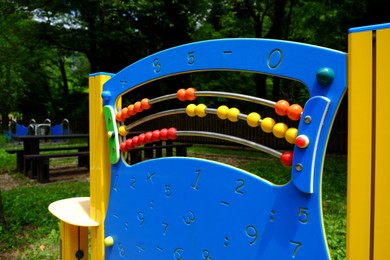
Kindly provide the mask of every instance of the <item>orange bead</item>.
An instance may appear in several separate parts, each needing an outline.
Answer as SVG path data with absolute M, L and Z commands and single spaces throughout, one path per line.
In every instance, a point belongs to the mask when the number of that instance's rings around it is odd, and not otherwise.
M 134 111 L 137 113 L 144 111 L 143 110 L 141 106 L 141 103 L 142 102 L 138 101 L 134 104 Z
M 150 108 L 151 106 L 149 103 L 149 99 L 147 98 L 145 98 L 141 100 L 141 105 L 142 109 L 146 110 Z
M 274 108 L 276 113 L 281 116 L 285 116 L 287 113 L 287 109 L 288 109 L 290 105 L 288 101 L 284 100 L 279 100 L 275 105 L 275 107 Z
M 287 110 L 287 115 L 291 120 L 295 121 L 300 119 L 303 109 L 299 104 L 292 104 L 294 105 L 289 106 Z
M 134 110 L 134 105 L 132 104 L 128 106 L 128 108 L 127 113 L 129 117 L 135 115 L 136 113 Z
M 126 107 L 122 109 L 121 113 L 121 117 L 125 119 L 128 118 L 129 118 L 128 111 L 127 107 Z
M 116 120 L 120 122 L 123 122 L 125 120 L 122 116 L 121 112 L 117 112 L 116 115 Z
M 176 94 L 177 98 L 181 101 L 186 101 L 186 90 L 184 89 L 179 89 Z
M 195 93 L 196 89 L 194 88 L 189 88 L 185 90 L 185 96 L 187 100 L 192 101 L 196 99 Z

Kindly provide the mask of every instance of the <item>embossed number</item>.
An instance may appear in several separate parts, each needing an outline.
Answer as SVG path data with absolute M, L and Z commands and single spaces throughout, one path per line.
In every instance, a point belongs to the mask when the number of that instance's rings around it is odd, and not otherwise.
M 182 253 L 183 249 L 181 248 L 176 248 L 174 251 L 173 256 L 175 260 L 180 260 L 184 259 L 182 257 Z
M 144 215 L 142 211 L 139 211 L 137 214 L 137 218 L 140 223 L 138 224 L 141 226 L 145 225 L 144 224 L 144 220 L 145 221 Z
M 125 255 L 125 250 L 123 245 L 122 242 L 119 242 L 118 245 L 119 255 L 122 257 L 126 256 Z
M 195 213 L 193 211 L 189 211 L 189 215 L 188 216 L 184 216 L 183 219 L 184 223 L 188 225 L 189 225 L 195 221 Z
M 302 243 L 300 242 L 292 241 L 292 240 L 289 242 L 295 246 L 292 256 L 294 258 L 295 258 L 298 250 L 302 245 Z
M 300 209 L 299 207 L 299 211 L 298 213 L 299 217 L 299 221 L 304 224 L 310 221 L 309 220 L 308 208 L 305 208 L 301 207 Z
M 134 177 L 131 178 L 132 181 L 130 185 L 130 188 L 135 189 L 136 189 L 136 178 Z
M 209 250 L 203 250 L 202 254 L 203 258 L 203 259 L 208 260 L 212 260 L 212 258 L 211 258 Z
M 153 61 L 154 72 L 157 73 L 159 73 L 161 70 L 161 65 L 158 58 L 155 58 Z
M 195 184 L 190 186 L 192 187 L 192 188 L 196 190 L 198 190 L 198 186 L 197 188 L 199 180 L 201 171 L 200 170 L 196 170 L 197 174 L 197 179 L 196 177 Z
M 192 52 L 188 52 L 187 61 L 188 59 L 188 64 L 190 64 L 190 65 L 194 63 L 195 61 L 194 51 L 190 51 Z
M 243 179 L 239 179 L 236 181 L 240 184 L 236 187 L 235 192 L 238 194 L 242 195 L 245 193 L 241 190 L 245 185 L 245 181 Z
M 252 225 L 250 225 L 246 227 L 246 235 L 252 239 L 252 241 L 250 242 L 250 246 L 251 245 L 255 244 L 258 238 L 258 232 L 256 228 Z

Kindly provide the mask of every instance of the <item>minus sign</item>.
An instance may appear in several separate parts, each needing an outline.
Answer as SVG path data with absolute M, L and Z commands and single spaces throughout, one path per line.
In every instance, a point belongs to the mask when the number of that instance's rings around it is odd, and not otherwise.
M 230 206 L 230 203 L 229 202 L 221 201 L 221 204 L 223 204 L 227 206 Z
M 232 54 L 232 51 L 223 51 L 223 54 Z
M 160 246 L 156 246 L 156 247 L 159 251 L 163 251 L 163 250 Z

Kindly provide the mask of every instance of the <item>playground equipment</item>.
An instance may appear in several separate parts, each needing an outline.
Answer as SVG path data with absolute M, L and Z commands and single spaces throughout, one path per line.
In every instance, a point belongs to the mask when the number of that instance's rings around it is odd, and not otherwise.
M 229 39 L 200 42 L 180 46 L 151 55 L 133 64 L 116 74 L 99 73 L 90 75 L 90 136 L 91 158 L 90 198 L 72 198 L 51 203 L 49 210 L 61 220 L 62 259 L 82 259 L 88 251 L 88 227 L 91 227 L 91 259 L 330 259 L 324 231 L 321 200 L 321 177 L 327 141 L 336 112 L 348 85 L 349 92 L 348 213 L 347 259 L 389 259 L 385 236 L 390 231 L 387 183 L 385 149 L 390 146 L 385 125 L 389 117 L 384 109 L 390 81 L 385 77 L 390 65 L 390 52 L 387 47 L 390 40 L 390 24 L 351 29 L 349 37 L 349 54 L 314 46 L 284 41 L 257 39 Z M 151 81 L 183 73 L 201 72 L 208 70 L 246 71 L 284 77 L 302 82 L 309 89 L 310 97 L 302 109 L 296 105 L 290 105 L 283 101 L 275 102 L 233 93 L 204 91 L 192 89 L 179 89 L 176 93 L 152 99 L 145 99 L 123 107 L 121 96 Z M 238 169 L 215 162 L 193 158 L 160 158 L 128 166 L 120 156 L 136 146 L 155 141 L 179 138 L 186 135 L 199 135 L 237 142 L 279 157 L 284 165 L 291 165 L 291 182 L 278 186 Z M 157 117 L 183 112 L 190 116 L 214 116 L 232 121 L 245 120 L 250 127 L 258 127 L 293 144 L 293 152 L 281 153 L 253 142 L 219 133 L 184 131 L 170 126 L 165 129 L 148 131 L 126 140 L 126 135 L 132 127 Z M 164 111 L 125 124 L 133 114 L 142 112 L 157 103 L 173 98 L 195 101 L 198 96 L 220 96 L 254 102 L 275 108 L 279 115 L 287 114 L 291 120 L 300 120 L 297 130 L 277 123 L 271 118 L 263 118 L 257 113 L 243 114 L 236 108 L 209 108 L 204 104 L 190 104 L 186 108 Z M 372 124 L 368 129 L 361 127 L 363 120 Z

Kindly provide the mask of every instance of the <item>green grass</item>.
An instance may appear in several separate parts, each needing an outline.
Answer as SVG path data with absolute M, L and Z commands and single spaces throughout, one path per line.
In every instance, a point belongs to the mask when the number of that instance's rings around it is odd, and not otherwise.
M 0 227 L 0 260 L 3 255 L 10 254 L 17 255 L 17 259 L 59 259 L 59 233 L 58 220 L 48 212 L 47 206 L 54 201 L 65 198 L 89 195 L 89 183 L 85 181 L 77 181 L 57 183 L 53 183 L 42 185 L 37 184 L 16 173 L 12 173 L 15 166 L 15 155 L 9 155 L 4 152 L 5 148 L 0 149 L 0 174 L 11 173 L 14 178 L 18 178 L 21 183 L 20 187 L 2 191 L 3 202 L 5 216 L 8 223 L 7 227 Z M 323 211 L 328 242 L 333 260 L 345 259 L 346 251 L 345 247 L 346 243 L 346 156 L 338 156 L 328 155 L 326 159 L 324 168 L 323 189 Z M 275 183 L 286 183 L 290 177 L 290 169 L 281 166 L 277 159 L 267 155 L 244 149 L 232 149 L 194 146 L 189 149 L 189 153 L 204 153 L 222 157 L 226 156 L 238 158 L 240 168 L 261 176 Z

